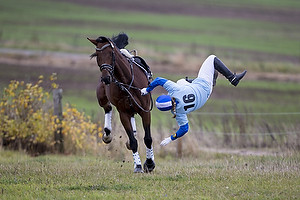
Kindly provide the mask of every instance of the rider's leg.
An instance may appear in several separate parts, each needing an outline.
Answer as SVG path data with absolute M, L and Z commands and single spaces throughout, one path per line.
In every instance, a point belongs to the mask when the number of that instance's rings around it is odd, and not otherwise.
M 223 75 L 229 80 L 232 85 L 237 86 L 239 82 L 245 75 L 247 71 L 245 69 L 245 71 L 241 73 L 236 75 L 236 74 L 231 72 L 225 65 L 221 60 L 216 57 L 214 59 L 214 66 L 217 71 Z
M 198 73 L 198 77 L 200 77 L 204 79 L 208 82 L 210 89 L 210 95 L 211 93 L 213 88 L 214 82 L 213 84 L 214 80 L 215 69 L 214 66 L 214 58 L 217 56 L 211 55 L 203 62 L 203 63 Z

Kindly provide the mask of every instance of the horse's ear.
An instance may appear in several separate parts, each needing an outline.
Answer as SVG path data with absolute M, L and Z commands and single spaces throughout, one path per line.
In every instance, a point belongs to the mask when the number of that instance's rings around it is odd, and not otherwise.
M 87 37 L 88 40 L 96 46 L 97 46 L 98 42 L 95 40 L 88 38 Z

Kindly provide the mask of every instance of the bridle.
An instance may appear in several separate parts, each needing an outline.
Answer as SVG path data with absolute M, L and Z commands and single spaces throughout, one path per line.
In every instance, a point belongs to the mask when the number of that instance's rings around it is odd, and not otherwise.
M 115 60 L 114 45 L 110 40 L 110 39 L 107 38 L 107 39 L 109 43 L 101 47 L 102 48 L 95 47 L 96 51 L 102 51 L 108 47 L 111 47 L 112 49 L 112 59 L 111 64 L 104 63 L 99 66 L 101 73 L 103 70 L 107 70 L 109 72 L 111 79 L 112 77 L 112 82 L 116 84 L 122 90 L 124 90 L 124 86 L 127 86 L 129 90 L 129 88 L 132 88 L 139 89 L 132 86 L 132 85 L 134 78 L 132 63 L 130 63 L 132 77 L 131 82 L 129 85 L 122 83 L 117 80 L 114 75 L 115 64 Z M 107 83 L 103 80 L 106 83 L 104 84 L 109 84 Z
M 132 86 L 132 85 L 134 78 L 134 76 L 132 62 L 133 61 L 129 60 L 130 64 L 131 71 L 132 77 L 131 81 L 129 85 L 118 81 L 114 76 L 115 60 L 114 46 L 110 39 L 107 38 L 107 39 L 109 43 L 105 45 L 100 48 L 96 47 L 95 48 L 96 51 L 102 51 L 108 47 L 110 46 L 112 49 L 112 63 L 110 64 L 104 63 L 99 66 L 101 73 L 103 70 L 107 70 L 112 78 L 112 82 L 116 84 L 121 90 L 126 91 L 133 100 L 138 107 L 145 112 L 149 112 L 152 110 L 153 106 L 153 102 L 152 97 L 151 98 L 150 96 L 151 102 L 151 106 L 149 110 L 145 110 L 145 109 L 141 107 L 135 99 L 133 95 L 130 93 L 129 89 L 131 88 L 136 89 L 140 91 L 142 89 Z M 151 94 L 149 95 L 151 96 Z
M 110 64 L 104 63 L 100 66 L 99 67 L 101 72 L 105 69 L 109 72 L 112 77 L 113 78 L 114 78 L 113 73 L 114 72 L 115 60 L 114 47 L 113 43 L 109 40 L 108 39 L 109 43 L 105 45 L 100 48 L 96 47 L 95 48 L 96 51 L 102 51 L 108 47 L 111 46 L 112 50 L 112 63 Z

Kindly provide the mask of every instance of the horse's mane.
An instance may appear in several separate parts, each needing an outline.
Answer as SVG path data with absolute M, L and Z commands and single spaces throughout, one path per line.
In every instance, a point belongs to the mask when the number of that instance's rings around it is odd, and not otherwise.
M 116 36 L 113 35 L 112 39 L 111 37 L 112 40 L 119 49 L 124 49 L 126 45 L 127 46 L 129 44 L 128 41 L 128 37 L 126 33 L 122 32 L 120 33 Z
M 121 32 L 116 36 L 113 35 L 111 39 L 119 49 L 123 49 L 129 44 L 128 41 L 128 37 L 126 33 L 122 32 Z M 105 37 L 101 36 L 96 39 L 97 42 L 109 42 L 109 39 Z M 92 58 L 97 56 L 96 52 L 94 53 L 90 56 L 91 60 Z

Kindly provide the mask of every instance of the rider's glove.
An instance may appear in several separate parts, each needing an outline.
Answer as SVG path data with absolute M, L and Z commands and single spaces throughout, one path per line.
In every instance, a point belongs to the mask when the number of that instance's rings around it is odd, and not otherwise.
M 171 142 L 172 141 L 171 137 L 168 137 L 164 139 L 160 144 L 161 146 L 165 146 Z
M 145 88 L 141 89 L 141 95 L 143 96 L 148 94 L 147 90 L 146 89 L 148 88 Z

